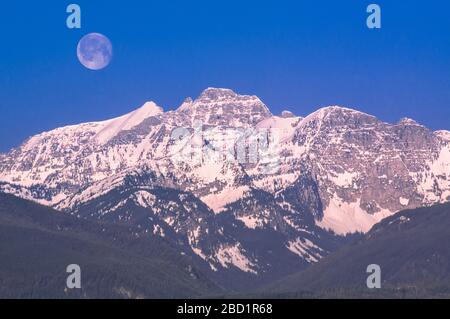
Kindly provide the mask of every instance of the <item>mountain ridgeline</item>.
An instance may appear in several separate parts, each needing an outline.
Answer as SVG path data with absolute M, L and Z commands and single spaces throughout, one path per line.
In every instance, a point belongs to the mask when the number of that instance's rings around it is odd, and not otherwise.
M 31 137 L 18 147 L 5 154 L 0 154 L 0 191 L 60 211 L 62 216 L 85 223 L 104 223 L 118 228 L 124 237 L 152 238 L 151 242 L 167 244 L 172 252 L 214 284 L 201 288 L 199 292 L 245 291 L 262 287 L 312 266 L 371 229 L 376 224 L 400 211 L 447 202 L 450 198 L 450 132 L 430 130 L 413 120 L 405 118 L 394 124 L 386 123 L 369 114 L 339 106 L 324 107 L 303 118 L 287 111 L 276 117 L 257 96 L 238 94 L 228 89 L 207 88 L 197 99 L 188 98 L 175 110 L 165 112 L 153 102 L 148 102 L 135 111 L 113 119 L 63 127 Z M 152 293 L 142 291 L 141 295 L 148 296 Z

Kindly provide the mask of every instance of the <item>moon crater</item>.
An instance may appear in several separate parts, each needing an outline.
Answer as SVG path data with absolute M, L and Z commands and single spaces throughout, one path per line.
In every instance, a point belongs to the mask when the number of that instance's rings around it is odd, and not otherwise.
M 84 36 L 79 42 L 77 48 L 77 55 L 79 60 L 82 65 L 89 69 L 94 70 L 100 70 L 104 68 L 109 65 L 112 59 L 113 52 L 112 47 L 111 41 L 105 36 L 99 33 L 91 33 Z

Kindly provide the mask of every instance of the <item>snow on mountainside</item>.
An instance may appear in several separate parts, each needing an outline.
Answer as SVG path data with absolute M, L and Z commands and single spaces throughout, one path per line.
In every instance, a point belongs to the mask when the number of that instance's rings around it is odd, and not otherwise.
M 436 131 L 435 134 L 441 138 L 446 141 L 450 141 L 450 131 L 440 130 L 441 131 Z
M 320 186 L 321 196 L 325 214 L 318 224 L 326 228 L 330 228 L 339 233 L 343 233 L 360 230 L 366 232 L 377 222 L 393 213 L 402 209 L 427 205 L 448 200 L 450 190 L 448 163 L 449 143 L 424 127 L 411 120 L 403 120 L 394 125 L 382 122 L 370 115 L 350 109 L 337 107 L 327 107 L 319 110 L 303 120 L 293 139 L 295 146 L 303 149 Z
M 148 102 L 140 108 L 126 115 L 110 120 L 63 127 L 31 137 L 20 147 L 11 151 L 0 163 L 1 179 L 3 181 L 22 186 L 31 186 L 44 183 L 49 189 L 58 187 L 60 183 L 73 183 L 76 188 L 88 182 L 97 181 L 110 176 L 111 171 L 120 173 L 121 155 L 103 145 L 123 132 L 127 131 L 137 126 L 146 120 L 162 113 L 162 109 L 152 102 Z M 86 168 L 87 170 L 78 175 L 78 171 L 82 171 Z M 48 203 L 54 204 L 55 200 Z M 58 194 L 62 196 L 67 194 Z
M 409 118 L 394 124 L 385 123 L 368 114 L 339 106 L 324 107 L 303 118 L 286 111 L 275 117 L 258 97 L 238 94 L 228 89 L 207 88 L 195 101 L 188 97 L 177 110 L 165 112 L 151 101 L 133 112 L 111 120 L 64 127 L 32 137 L 19 147 L 0 157 L 0 190 L 40 202 L 78 216 L 132 223 L 186 245 L 214 271 L 231 270 L 229 266 L 248 274 L 267 274 L 279 267 L 293 269 L 316 261 L 336 247 L 335 238 L 323 229 L 330 229 L 339 234 L 358 231 L 367 232 L 374 224 L 400 210 L 447 201 L 450 197 L 450 133 L 446 131 L 433 132 Z M 271 251 L 277 251 L 277 259 L 267 252 L 265 245 L 256 245 L 251 238 L 267 241 Z
M 259 98 L 255 96 L 239 95 L 231 90 L 227 89 L 208 88 L 194 101 L 187 99 L 177 111 L 188 115 L 192 124 L 196 121 L 200 121 L 205 125 L 211 125 L 233 127 L 237 127 L 253 125 L 266 118 L 271 116 L 270 111 Z
M 96 134 L 95 138 L 99 143 L 103 144 L 107 142 L 112 138 L 122 131 L 126 131 L 131 129 L 142 123 L 142 121 L 149 117 L 155 116 L 163 113 L 163 110 L 153 102 L 147 102 L 140 108 L 128 114 L 115 119 L 104 122 L 104 126 L 101 131 Z

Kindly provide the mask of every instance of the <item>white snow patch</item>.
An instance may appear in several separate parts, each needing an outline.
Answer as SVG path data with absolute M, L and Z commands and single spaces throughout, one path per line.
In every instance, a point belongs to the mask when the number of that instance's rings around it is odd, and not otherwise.
M 336 234 L 343 235 L 356 232 L 367 232 L 371 229 L 373 225 L 379 222 L 386 217 L 390 216 L 394 213 L 386 209 L 382 209 L 378 212 L 373 214 L 368 213 L 360 207 L 360 199 L 352 203 L 347 203 L 335 195 L 330 201 L 329 205 L 324 211 L 324 216 L 322 220 L 315 222 L 321 228 L 333 230 Z
M 435 134 L 441 138 L 446 141 L 449 141 L 450 143 L 450 131 L 442 130 L 438 131 L 436 131 Z
M 243 271 L 252 273 L 257 274 L 257 273 L 253 268 L 256 266 L 244 255 L 244 251 L 238 242 L 237 244 L 233 245 L 222 245 L 218 250 L 215 255 L 221 265 L 225 268 L 227 268 L 232 265 L 238 268 Z
M 191 245 L 191 248 L 195 254 L 199 256 L 201 258 L 206 261 L 207 259 L 206 255 L 204 255 L 202 251 L 200 251 L 202 250 L 196 247 L 192 247 Z
M 208 194 L 208 195 L 201 197 L 201 200 L 217 214 L 223 210 L 226 205 L 234 202 L 238 200 L 243 197 L 244 193 L 249 190 L 249 186 L 241 186 L 237 187 L 228 187 L 217 193 Z
M 358 173 L 354 172 L 343 172 L 345 173 L 335 174 L 328 174 L 329 179 L 336 185 L 338 186 L 347 188 L 353 186 L 353 181 L 358 177 Z
M 255 216 L 238 216 L 240 217 L 236 217 L 236 219 L 242 221 L 245 225 L 247 228 L 254 229 L 263 227 L 264 225 L 263 221 L 258 218 Z
M 263 120 L 256 125 L 256 129 L 268 129 L 271 134 L 277 134 L 281 141 L 284 141 L 292 137 L 292 136 L 295 131 L 296 126 L 299 124 L 302 119 L 301 117 L 295 117 L 285 118 L 277 116 L 273 116 Z
M 198 226 L 192 231 L 188 232 L 188 240 L 190 245 L 192 246 L 196 246 L 200 240 L 201 228 L 202 227 Z
M 143 106 L 136 110 L 132 112 L 114 119 L 103 122 L 107 124 L 95 137 L 98 142 L 102 144 L 106 143 L 112 138 L 117 135 L 120 131 L 129 130 L 143 122 L 146 118 L 164 113 L 163 112 L 162 108 L 158 106 L 153 102 L 146 102 Z
M 431 161 L 427 161 L 427 165 L 429 168 L 426 172 L 410 173 L 410 175 L 414 181 L 418 185 L 417 188 L 419 193 L 424 195 L 424 204 L 433 204 L 448 201 L 450 194 L 450 144 L 446 144 L 441 150 L 437 158 Z M 435 192 L 435 186 L 444 191 L 440 194 Z
M 156 200 L 156 197 L 152 194 L 142 190 L 134 193 L 132 196 L 135 202 L 135 203 L 144 208 L 152 207 Z
M 398 221 L 400 223 L 398 224 L 403 224 L 409 222 L 410 220 L 411 219 L 405 216 L 400 216 L 400 217 L 390 222 L 389 221 L 389 225 L 390 225 Z
M 162 237 L 165 237 L 165 233 L 163 229 L 162 230 L 161 226 L 156 224 L 156 225 L 153 226 L 153 233 L 154 235 L 158 235 Z
M 410 200 L 407 198 L 400 197 L 399 200 L 399 201 L 402 206 L 406 206 L 408 205 Z
M 282 174 L 270 175 L 263 175 L 262 178 L 256 179 L 254 181 L 254 185 L 259 188 L 272 193 L 286 188 L 291 185 L 296 181 L 298 177 L 298 173 L 280 173 Z M 249 171 L 250 175 L 257 172 Z
M 319 261 L 322 257 L 317 251 L 323 252 L 323 249 L 322 249 L 306 238 L 302 239 L 298 238 L 295 240 L 289 241 L 286 247 L 292 252 L 305 259 L 310 263 L 315 263 Z

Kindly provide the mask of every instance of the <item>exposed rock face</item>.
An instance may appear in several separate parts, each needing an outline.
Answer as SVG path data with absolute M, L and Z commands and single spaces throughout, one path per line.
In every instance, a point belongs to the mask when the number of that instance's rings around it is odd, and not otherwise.
M 339 234 L 358 231 L 367 232 L 375 223 L 399 210 L 450 200 L 450 133 L 446 131 L 433 132 L 413 120 L 403 119 L 396 124 L 385 123 L 370 115 L 350 109 L 334 106 L 321 109 L 303 118 L 284 111 L 280 117 L 272 115 L 267 107 L 256 96 L 240 95 L 230 90 L 208 88 L 196 100 L 186 99 L 177 110 L 166 112 L 151 102 L 128 114 L 112 120 L 68 126 L 34 136 L 19 147 L 0 157 L 0 189 L 59 209 L 81 217 L 102 219 L 142 226 L 143 231 L 151 231 L 188 247 L 214 272 L 229 271 L 251 275 L 283 275 L 318 260 L 337 246 L 340 240 L 323 229 L 330 229 Z
M 374 223 L 398 210 L 445 201 L 449 195 L 449 145 L 438 135 L 410 120 L 394 125 L 384 123 L 369 115 L 345 108 L 329 107 L 318 111 L 303 120 L 293 139 L 297 147 L 308 148 L 304 154 L 310 161 L 320 187 L 321 198 L 326 211 L 320 225 L 342 232 L 358 230 L 368 231 Z
M 205 125 L 232 127 L 253 126 L 262 120 L 271 116 L 269 109 L 265 106 L 259 98 L 255 96 L 239 95 L 228 89 L 207 88 L 195 101 L 187 100 L 177 111 L 182 113 L 188 115 L 192 123 L 196 121 L 200 121 Z
M 290 111 L 285 110 L 284 112 L 283 110 L 280 116 L 280 117 L 285 118 L 293 118 L 296 116 Z

